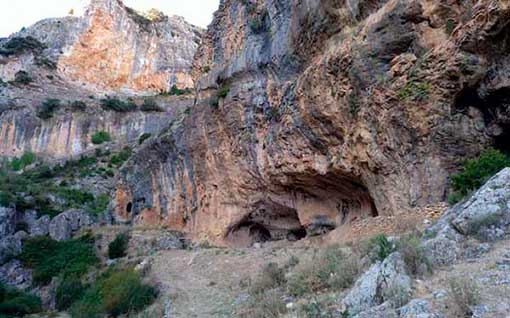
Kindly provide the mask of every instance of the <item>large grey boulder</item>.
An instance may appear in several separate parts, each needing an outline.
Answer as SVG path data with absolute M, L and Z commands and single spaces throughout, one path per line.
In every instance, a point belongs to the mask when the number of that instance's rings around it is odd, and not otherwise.
M 71 239 L 72 235 L 79 230 L 83 228 L 88 227 L 94 224 L 94 220 L 90 215 L 86 213 L 81 210 L 70 210 L 65 212 L 58 215 L 51 220 L 49 227 L 49 231 L 50 237 L 57 241 L 61 241 Z
M 480 189 L 476 192 L 466 201 L 458 204 L 447 211 L 438 222 L 425 231 L 425 235 L 432 237 L 423 243 L 424 250 L 432 265 L 441 266 L 453 264 L 458 260 L 467 257 L 469 258 L 488 250 L 487 246 L 482 244 L 466 249 L 466 244 L 470 242 L 479 240 L 490 241 L 501 239 L 510 234 L 510 168 L 505 168 L 493 177 Z
M 49 216 L 45 215 L 39 218 L 36 211 L 26 211 L 23 219 L 26 223 L 28 227 L 28 232 L 31 237 L 40 236 L 44 236 L 49 234 L 49 228 L 51 220 Z
M 493 240 L 505 238 L 504 236 L 510 234 L 510 168 L 505 168 L 491 179 L 468 200 L 464 203 L 455 207 L 456 211 L 454 213 L 455 216 L 451 222 L 452 226 L 461 234 L 479 236 L 485 239 Z
M 411 291 L 411 278 L 406 274 L 405 265 L 399 253 L 393 253 L 382 262 L 379 262 L 371 266 L 369 270 L 358 279 L 351 290 L 341 302 L 342 307 L 352 315 L 355 315 L 369 310 L 386 302 L 405 303 Z

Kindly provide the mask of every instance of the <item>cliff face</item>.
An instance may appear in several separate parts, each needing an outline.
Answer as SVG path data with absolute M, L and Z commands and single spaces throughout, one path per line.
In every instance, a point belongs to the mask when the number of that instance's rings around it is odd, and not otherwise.
M 493 0 L 444 2 L 439 0 L 337 1 L 244 1 L 224 0 L 193 61 L 198 93 L 196 105 L 181 125 L 174 125 L 160 138 L 147 145 L 124 168 L 117 190 L 116 213 L 120 221 L 161 224 L 191 233 L 195 239 L 207 239 L 220 244 L 249 244 L 254 241 L 284 238 L 294 239 L 348 226 L 351 220 L 373 216 L 404 213 L 415 208 L 443 200 L 448 190 L 448 176 L 463 158 L 473 156 L 486 146 L 508 147 L 508 64 L 510 4 L 506 1 Z
M 190 70 L 194 54 L 200 42 L 202 30 L 187 23 L 183 18 L 175 16 L 169 17 L 153 10 L 144 16 L 125 6 L 118 0 L 92 0 L 83 18 L 70 17 L 44 20 L 15 34 L 11 37 L 32 37 L 47 46 L 40 55 L 54 63 L 61 76 L 67 80 L 97 92 L 118 92 L 122 90 L 133 93 L 168 91 L 174 84 L 181 88 L 193 86 Z M 4 80 L 12 80 L 16 72 L 31 67 L 32 60 L 25 54 L 2 59 L 3 69 L 0 74 Z
M 154 97 L 163 111 L 140 111 L 116 112 L 102 109 L 100 100 L 109 96 L 124 101 L 132 97 L 139 106 L 144 102 L 142 96 L 152 96 L 156 93 L 169 91 L 173 85 L 183 88 L 192 87 L 191 68 L 193 57 L 200 41 L 201 30 L 189 24 L 179 17 L 168 17 L 154 10 L 143 16 L 116 0 L 93 0 L 84 17 L 70 17 L 46 19 L 26 28 L 6 39 L 0 39 L 0 156 L 19 156 L 28 150 L 52 158 L 64 159 L 77 156 L 94 148 L 91 142 L 91 136 L 98 131 L 108 131 L 117 145 L 121 146 L 134 142 L 143 134 L 155 135 L 177 115 L 193 103 L 193 96 L 169 97 Z M 59 110 L 49 118 L 42 119 L 37 116 L 47 99 L 59 100 L 60 104 Z M 84 105 L 81 110 L 71 106 L 77 102 Z
M 86 83 L 104 90 L 113 90 L 126 89 L 136 91 L 167 91 L 174 85 L 181 87 L 193 87 L 193 81 L 189 73 L 194 53 L 200 41 L 201 30 L 187 23 L 181 17 L 168 17 L 154 11 L 151 15 L 143 16 L 133 10 L 126 7 L 119 0 L 93 0 L 85 15 L 83 31 L 77 36 L 77 40 L 65 50 L 63 56 L 59 59 L 58 66 L 65 76 L 75 81 Z

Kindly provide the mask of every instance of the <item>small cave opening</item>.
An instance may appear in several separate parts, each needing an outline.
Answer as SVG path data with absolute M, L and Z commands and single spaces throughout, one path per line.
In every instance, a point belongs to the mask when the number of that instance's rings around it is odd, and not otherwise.
M 480 97 L 476 88 L 467 88 L 458 95 L 455 101 L 455 109 L 458 111 L 465 111 L 470 107 L 474 107 L 478 109 L 482 112 L 485 124 L 488 134 L 492 136 L 494 148 L 510 154 L 510 87 L 505 87 L 492 92 L 486 96 Z
M 239 222 L 231 226 L 226 237 L 228 241 L 237 246 L 249 246 L 255 243 L 262 243 L 272 241 L 279 241 L 283 240 L 296 241 L 306 237 L 306 230 L 301 224 L 296 210 L 287 206 L 267 200 L 256 204 L 254 210 L 246 216 Z
M 127 213 L 131 213 L 132 212 L 133 204 L 132 202 L 129 202 L 126 207 L 126 211 Z

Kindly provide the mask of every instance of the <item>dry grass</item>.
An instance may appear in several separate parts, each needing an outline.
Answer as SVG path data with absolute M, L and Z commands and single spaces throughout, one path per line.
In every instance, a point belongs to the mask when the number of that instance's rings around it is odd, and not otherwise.
M 472 311 L 472 307 L 478 304 L 480 300 L 480 296 L 479 289 L 478 285 L 470 278 L 464 277 L 459 276 L 449 279 L 449 287 L 451 294 L 451 300 L 456 310 L 458 317 L 471 317 L 473 313 Z

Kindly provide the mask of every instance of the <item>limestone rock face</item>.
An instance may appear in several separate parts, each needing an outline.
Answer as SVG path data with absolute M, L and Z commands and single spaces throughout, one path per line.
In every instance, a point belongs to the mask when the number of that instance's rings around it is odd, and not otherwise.
M 162 14 L 142 15 L 131 9 L 126 7 L 118 0 L 93 0 L 85 15 L 83 31 L 73 45 L 67 48 L 57 64 L 59 68 L 67 78 L 108 90 L 126 89 L 136 91 L 168 91 L 173 84 L 182 87 L 192 87 L 193 83 L 190 73 L 190 69 L 194 54 L 200 41 L 201 32 L 200 28 L 188 24 L 181 17 L 167 17 Z
M 59 241 L 63 241 L 67 240 L 71 238 L 73 233 L 85 227 L 93 225 L 94 221 L 90 215 L 80 210 L 71 210 L 60 214 L 53 218 L 49 226 L 49 234 L 52 239 Z
M 510 9 L 506 1 L 478 1 L 476 7 L 467 2 L 454 2 L 452 10 L 446 10 L 440 1 L 242 1 L 224 0 L 221 4 L 196 54 L 193 71 L 197 89 L 197 105 L 181 125 L 174 125 L 158 140 L 148 145 L 126 166 L 118 186 L 116 208 L 117 219 L 128 222 L 155 223 L 190 232 L 197 240 L 205 239 L 224 244 L 250 244 L 256 241 L 324 232 L 347 225 L 353 220 L 380 214 L 397 214 L 443 200 L 447 195 L 448 175 L 456 170 L 461 159 L 474 156 L 487 146 L 508 147 L 506 112 L 508 108 L 505 81 L 492 81 L 493 76 L 506 77 Z
M 193 82 L 190 72 L 192 60 L 200 41 L 202 30 L 186 22 L 183 18 L 176 16 L 169 17 L 155 11 L 144 15 L 127 7 L 119 0 L 93 0 L 87 10 L 84 17 L 73 17 L 46 19 L 11 36 L 11 39 L 31 37 L 41 42 L 46 47 L 41 53 L 42 57 L 25 54 L 0 58 L 0 77 L 6 80 L 11 80 L 17 71 L 26 70 L 31 64 L 48 65 L 44 62 L 49 60 L 58 70 L 60 75 L 67 80 L 100 92 L 117 92 L 122 90 L 130 92 L 150 92 L 167 91 L 174 85 L 181 87 L 193 87 Z

